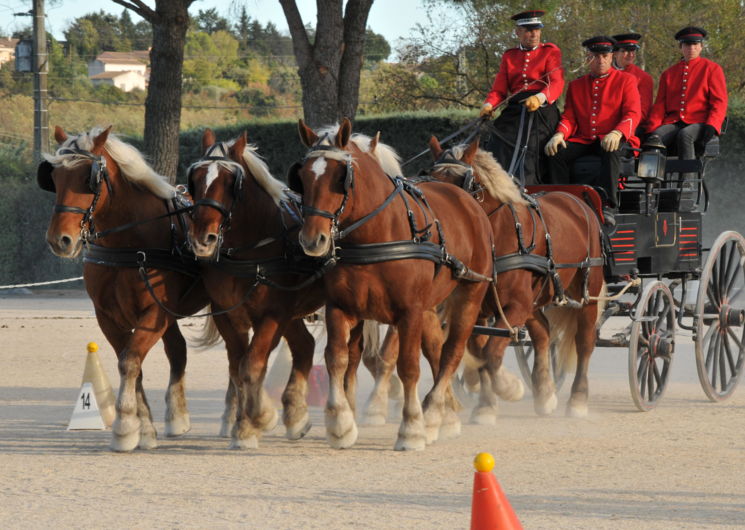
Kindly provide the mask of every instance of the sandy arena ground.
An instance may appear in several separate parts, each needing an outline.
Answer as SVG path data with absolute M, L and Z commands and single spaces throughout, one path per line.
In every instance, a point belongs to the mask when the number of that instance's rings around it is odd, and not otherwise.
M 739 389 L 728 403 L 709 404 L 698 384 L 691 342 L 680 336 L 670 388 L 659 407 L 651 413 L 636 412 L 628 391 L 626 350 L 597 349 L 591 365 L 591 407 L 588 419 L 538 418 L 533 412 L 529 392 L 521 402 L 503 404 L 497 427 L 468 425 L 465 410 L 463 433 L 458 439 L 439 442 L 422 452 L 402 453 L 392 451 L 398 424 L 393 420 L 383 427 L 361 427 L 358 442 L 352 449 L 337 452 L 326 445 L 321 408 L 312 408 L 313 427 L 303 441 L 286 441 L 281 426 L 264 437 L 258 451 L 228 451 L 228 440 L 217 437 L 228 367 L 223 350 L 190 351 L 187 386 L 193 429 L 181 439 L 161 439 L 157 450 L 121 455 L 108 451 L 110 432 L 69 432 L 65 430 L 78 393 L 88 340 L 100 343 L 102 363 L 115 389 L 118 385 L 115 356 L 96 325 L 89 300 L 81 293 L 44 292 L 28 296 L 0 296 L 0 528 L 129 528 L 465 528 L 469 526 L 474 454 L 486 450 L 496 455 L 496 475 L 525 528 L 615 529 L 620 528 L 745 528 L 745 389 Z M 144 366 L 144 382 L 158 428 L 162 433 L 167 363 L 160 344 L 150 352 Z M 371 379 L 364 373 L 358 403 L 364 403 Z M 569 385 L 565 384 L 559 395 L 562 413 Z M 185 320 L 187 333 L 200 325 L 196 320 Z M 422 397 L 430 379 L 426 375 L 419 389 Z M 509 365 L 515 370 L 514 356 L 510 354 Z

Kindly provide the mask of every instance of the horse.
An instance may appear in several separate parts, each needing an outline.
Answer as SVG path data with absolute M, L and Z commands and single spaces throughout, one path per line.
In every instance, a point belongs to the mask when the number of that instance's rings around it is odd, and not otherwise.
M 399 450 L 420 450 L 438 438 L 443 421 L 447 390 L 477 318 L 492 272 L 492 241 L 488 218 L 468 194 L 449 184 L 431 182 L 416 188 L 400 178 L 391 178 L 387 174 L 400 174 L 383 168 L 381 152 L 394 152 L 375 138 L 362 142 L 351 141 L 353 125 L 346 118 L 340 126 L 314 132 L 300 119 L 298 128 L 302 142 L 309 150 L 303 161 L 292 167 L 288 175 L 289 186 L 302 194 L 304 222 L 298 239 L 306 255 L 325 258 L 336 265 L 323 276 L 326 299 L 326 321 L 328 336 L 325 357 L 330 380 L 329 396 L 325 412 L 327 439 L 333 448 L 347 448 L 355 443 L 358 433 L 353 413 L 343 389 L 343 380 L 349 358 L 346 340 L 351 330 L 362 319 L 368 318 L 395 325 L 399 333 L 398 373 L 404 388 L 403 416 L 394 449 Z M 449 332 L 443 347 L 433 387 L 420 405 L 416 387 L 419 376 L 419 346 L 423 337 L 423 314 L 447 300 Z
M 600 224 L 597 215 L 587 204 L 569 193 L 553 192 L 527 199 L 514 182 L 489 153 L 479 148 L 479 138 L 445 151 L 434 136 L 428 142 L 435 162 L 429 173 L 431 178 L 458 185 L 478 198 L 479 205 L 488 215 L 495 240 L 495 287 L 485 299 L 484 315 L 499 315 L 496 326 L 513 330 L 523 326 L 527 327 L 536 351 L 532 378 L 535 410 L 540 416 L 554 412 L 558 402 L 549 366 L 549 340 L 558 341 L 559 363 L 569 368 L 576 363 L 576 371 L 566 411 L 567 416 L 584 417 L 588 412 L 588 368 L 596 337 L 595 324 L 602 312 L 601 301 L 604 290 L 603 255 Z M 501 365 L 505 350 L 510 341 L 508 337 L 471 339 L 471 351 L 480 359 L 482 380 L 479 403 L 474 411 L 473 418 L 495 416 L 494 398 L 489 393 L 496 383 L 489 384 L 488 374 L 493 375 Z
M 148 352 L 158 340 L 162 339 L 170 365 L 170 378 L 166 395 L 166 436 L 178 436 L 190 430 L 190 420 L 184 393 L 186 359 L 186 344 L 173 314 L 164 307 L 183 315 L 192 315 L 207 305 L 209 300 L 194 262 L 179 256 L 185 239 L 184 226 L 174 219 L 176 189 L 151 169 L 136 149 L 110 134 L 111 129 L 96 128 L 76 136 L 69 136 L 58 126 L 53 134 L 60 146 L 54 154 L 45 154 L 37 173 L 37 182 L 42 189 L 56 193 L 56 202 L 46 235 L 47 242 L 52 252 L 61 258 L 74 259 L 86 248 L 83 269 L 85 287 L 93 303 L 98 324 L 117 355 L 120 383 L 112 432 L 111 449 L 125 453 L 136 448 L 151 449 L 157 447 L 157 434 L 142 384 L 142 364 Z
M 245 133 L 230 142 L 217 142 L 213 132 L 208 128 L 203 134 L 202 145 L 204 156 L 188 168 L 188 185 L 194 201 L 193 222 L 187 235 L 195 255 L 211 264 L 202 273 L 214 309 L 226 312 L 227 324 L 220 329 L 232 358 L 230 376 L 239 398 L 231 445 L 235 449 L 257 449 L 261 432 L 273 428 L 277 421 L 277 412 L 263 387 L 269 355 L 282 336 L 287 340 L 293 359 L 289 381 L 282 395 L 283 417 L 287 437 L 293 441 L 302 438 L 311 427 L 306 400 L 309 373 L 312 365 L 315 342 L 302 319 L 324 305 L 323 287 L 319 279 L 324 262 L 306 257 L 296 241 L 302 220 L 284 183 L 274 178 Z M 351 333 L 350 342 L 355 362 L 345 380 L 346 389 L 353 397 L 356 384 L 356 367 L 361 357 L 362 325 Z M 248 332 L 252 327 L 253 335 L 249 343 Z

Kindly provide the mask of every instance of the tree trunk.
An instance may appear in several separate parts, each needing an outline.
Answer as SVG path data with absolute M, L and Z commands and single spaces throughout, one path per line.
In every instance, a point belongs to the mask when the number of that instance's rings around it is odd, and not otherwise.
M 312 128 L 340 121 L 344 117 L 354 118 L 357 106 L 363 49 L 367 19 L 373 0 L 348 0 L 345 14 L 342 0 L 317 0 L 317 22 L 315 43 L 311 44 L 301 17 L 294 0 L 280 0 L 289 26 L 301 81 L 304 119 Z
M 150 76 L 145 106 L 144 145 L 156 171 L 168 178 L 169 182 L 175 183 L 178 164 L 183 58 L 186 34 L 189 22 L 188 6 L 195 0 L 156 0 L 155 12 L 140 0 L 114 0 L 114 2 L 132 10 L 151 23 L 153 30 L 153 41 L 150 53 Z

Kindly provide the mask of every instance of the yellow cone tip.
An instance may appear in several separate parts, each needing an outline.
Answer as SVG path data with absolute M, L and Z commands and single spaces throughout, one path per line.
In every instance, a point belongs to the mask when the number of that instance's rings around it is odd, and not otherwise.
M 90 353 L 97 352 L 99 348 L 97 343 L 93 342 L 89 342 L 87 345 L 87 351 Z
M 488 472 L 492 470 L 495 464 L 494 457 L 489 453 L 483 452 L 476 455 L 474 459 L 474 466 L 477 471 L 484 472 Z

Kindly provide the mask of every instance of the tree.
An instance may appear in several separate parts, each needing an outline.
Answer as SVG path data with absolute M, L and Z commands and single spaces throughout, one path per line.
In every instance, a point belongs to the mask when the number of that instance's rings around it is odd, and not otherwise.
M 317 10 L 317 24 L 315 30 L 315 37 L 312 42 L 294 0 L 280 0 L 289 27 L 302 88 L 302 98 L 305 121 L 314 127 L 339 121 L 343 117 L 353 118 L 356 113 L 359 95 L 360 75 L 362 64 L 367 21 L 373 0 L 348 0 L 344 8 L 342 0 L 316 0 Z
M 364 50 L 364 54 L 365 62 L 370 63 L 375 63 L 387 60 L 390 55 L 391 51 L 390 45 L 383 35 L 375 33 L 372 29 L 368 28 L 366 31 Z
M 153 162 L 153 166 L 156 171 L 167 176 L 171 182 L 175 183 L 178 164 L 178 155 L 182 92 L 182 73 L 186 35 L 189 24 L 188 8 L 194 0 L 155 0 L 155 10 L 151 8 L 141 0 L 112 0 L 118 4 L 133 11 L 151 24 L 153 31 L 152 47 L 150 53 L 151 72 L 145 106 L 144 145 Z
M 197 30 L 211 34 L 220 31 L 229 31 L 230 25 L 227 19 L 219 15 L 215 8 L 211 8 L 206 10 L 199 10 L 197 16 L 192 20 Z

